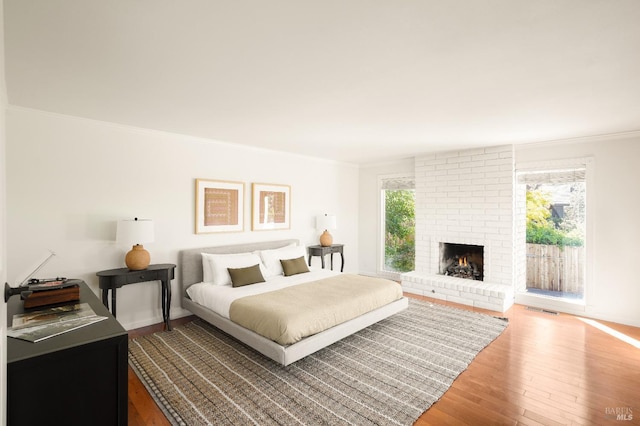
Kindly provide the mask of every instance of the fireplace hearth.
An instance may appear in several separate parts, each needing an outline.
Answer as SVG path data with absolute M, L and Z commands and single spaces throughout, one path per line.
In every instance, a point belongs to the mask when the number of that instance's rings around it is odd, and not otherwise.
M 459 278 L 474 280 L 483 281 L 484 277 L 484 246 L 441 242 L 439 245 L 440 249 L 440 263 L 439 274 Z

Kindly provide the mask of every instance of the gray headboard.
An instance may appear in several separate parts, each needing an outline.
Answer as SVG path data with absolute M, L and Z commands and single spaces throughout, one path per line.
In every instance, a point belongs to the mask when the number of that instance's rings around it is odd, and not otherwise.
M 179 261 L 178 267 L 179 271 L 179 280 L 182 298 L 186 296 L 186 289 L 191 285 L 203 281 L 202 262 L 202 258 L 201 253 L 224 254 L 241 253 L 252 252 L 256 250 L 263 250 L 274 249 L 286 246 L 293 243 L 299 244 L 299 239 L 287 239 L 283 240 L 249 243 L 221 246 L 198 248 L 181 250 L 178 257 Z

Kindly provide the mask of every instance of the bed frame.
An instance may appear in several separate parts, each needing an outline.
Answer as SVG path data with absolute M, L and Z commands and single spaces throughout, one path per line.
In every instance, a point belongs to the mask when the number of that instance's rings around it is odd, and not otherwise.
M 203 280 L 201 253 L 226 254 L 251 252 L 257 250 L 266 250 L 284 247 L 292 243 L 299 244 L 299 240 L 293 239 L 282 240 L 181 250 L 179 254 L 179 280 L 181 291 L 182 308 L 186 309 L 223 331 L 284 366 L 288 365 L 337 341 L 407 308 L 409 302 L 405 297 L 375 310 L 316 334 L 305 338 L 298 342 L 287 346 L 283 346 L 241 326 L 192 301 L 186 292 L 189 286 Z

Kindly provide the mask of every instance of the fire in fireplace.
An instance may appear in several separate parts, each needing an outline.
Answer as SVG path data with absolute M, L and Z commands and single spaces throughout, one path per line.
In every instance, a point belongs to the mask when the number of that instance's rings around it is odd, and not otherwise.
M 440 249 L 440 267 L 439 274 L 460 278 L 483 281 L 484 275 L 484 246 L 441 242 L 439 245 Z

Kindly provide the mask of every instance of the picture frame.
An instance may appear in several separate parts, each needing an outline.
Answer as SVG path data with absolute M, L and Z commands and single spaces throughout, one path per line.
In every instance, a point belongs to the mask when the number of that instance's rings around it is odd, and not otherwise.
M 239 182 L 203 179 L 196 179 L 195 228 L 195 233 L 199 234 L 225 232 L 242 232 L 244 228 L 244 182 Z
M 290 220 L 291 190 L 289 185 L 261 183 L 252 183 L 252 230 L 256 231 L 267 230 L 279 230 L 290 229 L 291 225 Z

